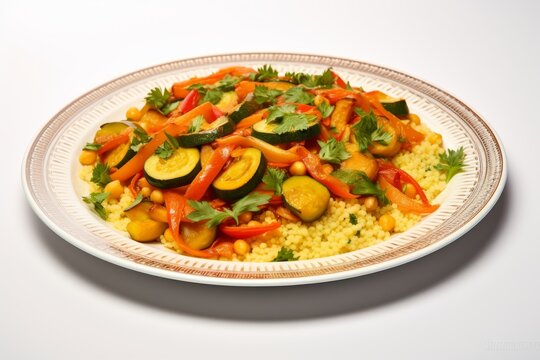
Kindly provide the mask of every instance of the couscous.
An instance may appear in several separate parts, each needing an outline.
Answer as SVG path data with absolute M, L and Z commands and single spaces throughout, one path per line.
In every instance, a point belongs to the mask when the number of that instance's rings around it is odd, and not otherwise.
M 431 203 L 463 165 L 463 149 L 445 151 L 442 137 L 425 126 L 417 115 L 410 113 L 405 99 L 393 98 L 379 91 L 367 91 L 346 83 L 330 69 L 318 75 L 295 73 L 280 75 L 269 64 L 257 69 L 234 67 L 223 69 L 204 78 L 194 78 L 174 84 L 168 89 L 151 89 L 144 107 L 126 109 L 126 120 L 103 124 L 78 157 L 82 167 L 79 177 L 90 185 L 89 195 L 82 198 L 101 217 L 118 230 L 127 232 L 132 239 L 143 242 L 158 241 L 171 250 L 190 256 L 224 260 L 260 262 L 306 260 L 349 252 L 382 242 L 395 233 L 406 231 L 439 206 Z

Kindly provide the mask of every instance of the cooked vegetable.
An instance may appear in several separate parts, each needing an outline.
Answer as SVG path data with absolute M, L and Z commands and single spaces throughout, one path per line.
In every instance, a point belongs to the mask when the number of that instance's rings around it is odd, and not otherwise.
M 97 163 L 92 172 L 92 176 L 90 181 L 101 187 L 102 187 L 106 186 L 110 181 L 111 183 L 111 178 L 109 175 L 109 168 L 107 164 L 99 163 Z
M 336 138 L 332 138 L 326 142 L 322 141 L 318 141 L 318 143 L 321 148 L 319 152 L 319 156 L 321 159 L 331 163 L 338 164 L 345 160 L 350 159 L 351 155 L 347 150 L 344 143 L 335 139 Z
M 217 108 L 223 112 L 227 114 L 231 113 L 238 104 L 238 95 L 233 91 L 228 91 L 230 92 L 225 92 L 221 98 L 221 99 L 216 105 Z
M 460 147 L 459 149 L 455 150 L 448 149 L 447 151 L 439 155 L 440 160 L 439 164 L 435 166 L 435 169 L 446 172 L 446 181 L 447 183 L 458 173 L 463 171 L 465 153 L 464 155 L 464 148 Z
M 363 172 L 356 170 L 346 170 L 340 169 L 332 173 L 332 175 L 346 183 L 350 185 L 352 190 L 351 190 L 353 194 L 362 195 L 372 195 L 376 196 L 380 203 L 384 205 L 389 204 L 388 200 L 385 195 L 384 191 L 382 191 L 378 184 L 372 182 L 367 175 Z
M 234 159 L 230 166 L 216 178 L 212 184 L 213 189 L 217 197 L 228 201 L 237 199 L 243 197 L 256 188 L 263 178 L 266 168 L 266 160 L 261 151 L 255 148 L 247 148 L 241 156 Z
M 351 129 L 354 133 L 355 139 L 359 146 L 360 151 L 365 152 L 374 142 L 378 142 L 379 144 L 386 145 L 393 140 L 397 141 L 397 137 L 395 133 L 391 134 L 387 132 L 387 128 L 383 128 L 382 124 L 378 122 L 376 115 L 372 112 L 367 114 L 357 107 L 354 111 L 361 117 L 360 121 L 353 125 Z
M 401 98 L 394 98 L 390 96 L 379 91 L 373 91 L 369 94 L 373 94 L 379 101 L 382 106 L 388 111 L 393 114 L 397 116 L 405 116 L 409 114 L 409 111 L 406 100 Z
M 245 137 L 236 135 L 225 137 L 216 141 L 222 145 L 235 145 L 247 147 L 253 147 L 258 149 L 263 152 L 266 159 L 271 162 L 284 163 L 291 163 L 295 161 L 299 160 L 299 156 L 289 151 L 284 150 L 259 139 L 249 136 Z
M 428 214 L 433 212 L 438 209 L 439 205 L 426 205 L 422 203 L 416 201 L 410 198 L 404 194 L 390 183 L 383 177 L 379 177 L 379 183 L 382 190 L 385 191 L 385 195 L 391 202 L 396 204 L 401 211 L 406 212 L 411 212 L 419 214 Z
M 83 150 L 80 155 L 79 158 L 79 162 L 83 165 L 92 165 L 96 162 L 97 158 L 97 154 L 95 151 L 87 150 Z
M 253 114 L 261 109 L 263 107 L 258 102 L 253 100 L 248 100 L 250 101 L 245 101 L 233 112 L 229 115 L 229 117 L 234 123 L 238 123 L 239 122 L 243 119 Z
M 102 203 L 105 199 L 107 199 L 110 194 L 106 192 L 102 193 L 98 193 L 94 192 L 87 197 L 82 197 L 83 201 L 87 203 L 92 205 L 95 211 L 102 219 L 106 220 L 107 218 L 107 212 L 103 206 Z
M 244 239 L 253 237 L 261 235 L 267 232 L 272 231 L 280 227 L 282 225 L 278 222 L 273 222 L 275 223 L 256 225 L 252 226 L 248 225 L 240 226 L 220 226 L 220 232 L 232 238 L 239 239 Z
M 283 183 L 283 197 L 285 206 L 291 210 L 296 215 L 305 222 L 311 222 L 320 218 L 326 212 L 330 198 L 330 194 L 327 188 L 312 178 L 307 176 L 292 176 Z
M 197 222 L 195 223 L 183 223 L 181 226 L 181 233 L 182 237 L 187 245 L 192 248 L 197 250 L 201 250 L 210 247 L 216 238 L 217 234 L 217 227 L 209 227 L 203 222 Z
M 344 130 L 352 115 L 353 111 L 354 99 L 342 99 L 336 102 L 334 111 L 332 113 L 330 120 L 330 124 L 335 130 L 338 135 Z
M 356 170 L 360 171 L 364 173 L 372 180 L 376 178 L 378 170 L 378 164 L 376 160 L 368 153 L 363 153 L 358 151 L 358 148 L 355 144 L 349 143 L 345 145 L 345 146 L 350 155 L 350 157 L 342 162 L 341 163 L 341 169 L 348 170 Z
M 276 195 L 282 195 L 282 184 L 286 177 L 285 171 L 278 169 L 268 167 L 265 174 L 262 180 L 265 185 L 269 189 L 273 190 Z
M 271 144 L 278 144 L 294 142 L 298 142 L 315 137 L 320 133 L 320 123 L 313 121 L 300 125 L 300 121 L 298 124 L 285 127 L 277 123 L 268 123 L 265 119 L 253 125 L 252 136 Z M 290 121 L 297 121 L 295 120 L 287 120 Z
M 109 182 L 104 188 L 104 192 L 106 192 L 110 193 L 109 198 L 110 199 L 119 199 L 124 192 L 124 188 L 120 182 L 120 181 L 116 180 L 115 181 Z
M 217 139 L 233 132 L 234 130 L 234 125 L 229 118 L 223 116 L 209 124 L 203 124 L 203 129 L 201 130 L 196 129 L 195 131 L 187 134 L 181 135 L 177 138 L 180 146 L 185 147 L 194 147 L 213 142 Z
M 147 181 L 153 186 L 164 189 L 182 186 L 191 183 L 195 178 L 201 169 L 200 162 L 200 154 L 198 149 L 194 148 L 183 148 L 179 147 L 173 151 L 172 155 L 168 158 L 164 159 L 157 155 L 153 155 L 147 159 L 144 165 L 144 175 Z

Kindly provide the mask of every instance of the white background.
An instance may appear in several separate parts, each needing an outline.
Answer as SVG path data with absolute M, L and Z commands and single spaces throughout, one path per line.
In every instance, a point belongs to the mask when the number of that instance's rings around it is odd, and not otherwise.
M 530 1 L 461 1 L 457 2 L 407 1 L 201 1 L 93 2 L 23 1 L 0 0 L 0 80 L 2 173 L 1 178 L 0 323 L 0 359 L 86 359 L 239 358 L 262 359 L 315 358 L 438 358 L 540 358 L 540 240 L 537 202 L 540 198 L 538 151 L 540 59 L 539 2 Z M 301 52 L 336 56 L 375 63 L 415 75 L 451 92 L 478 111 L 496 129 L 506 148 L 510 174 L 504 194 L 488 216 L 466 236 L 444 249 L 408 265 L 361 278 L 321 285 L 270 289 L 221 288 L 176 282 L 136 273 L 93 258 L 60 239 L 35 216 L 25 200 L 19 179 L 23 152 L 39 129 L 60 109 L 79 95 L 113 78 L 144 67 L 183 58 L 220 53 L 251 51 Z

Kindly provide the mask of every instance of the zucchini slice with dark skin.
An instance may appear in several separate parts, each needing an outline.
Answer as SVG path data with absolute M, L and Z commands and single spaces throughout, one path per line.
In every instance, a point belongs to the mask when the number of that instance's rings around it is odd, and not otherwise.
M 173 151 L 172 155 L 168 158 L 164 159 L 155 154 L 151 156 L 145 161 L 144 168 L 144 175 L 147 181 L 153 186 L 164 189 L 178 187 L 186 185 L 192 182 L 201 169 L 200 160 L 200 154 L 198 148 L 185 148 L 179 147 Z
M 304 222 L 312 222 L 320 218 L 327 210 L 330 198 L 330 193 L 326 187 L 309 176 L 292 176 L 283 182 L 282 188 L 283 190 L 282 196 L 286 207 L 288 208 Z
M 119 168 L 129 161 L 137 153 L 131 149 L 131 135 L 130 137 L 130 141 L 126 143 L 122 144 L 111 150 L 106 153 L 104 162 L 110 168 L 114 167 Z M 101 125 L 100 129 L 95 133 L 94 141 L 99 138 L 109 136 L 113 137 L 120 134 L 130 127 L 129 125 L 123 122 L 113 122 Z
M 215 179 L 212 186 L 216 196 L 224 200 L 229 201 L 238 199 L 246 195 L 255 189 L 262 179 L 266 170 L 267 161 L 261 151 L 255 148 L 247 148 L 240 156 L 234 159 L 230 166 Z
M 212 142 L 219 138 L 229 134 L 234 131 L 234 124 L 228 117 L 222 116 L 213 122 L 209 124 L 207 128 L 198 132 L 185 134 L 177 137 L 178 142 L 181 147 L 189 148 L 190 147 L 195 147 Z
M 405 99 L 399 98 L 394 98 L 379 91 L 376 94 L 377 98 L 381 104 L 385 109 L 391 113 L 396 116 L 405 116 L 409 114 L 408 106 Z
M 208 227 L 206 222 L 202 222 L 190 223 L 183 223 L 181 227 L 181 233 L 182 237 L 188 246 L 194 249 L 199 250 L 205 249 L 211 246 L 216 238 L 217 234 L 217 227 Z
M 265 119 L 253 124 L 252 131 L 252 136 L 271 144 L 280 144 L 293 142 L 297 142 L 309 139 L 319 135 L 321 128 L 319 122 L 315 121 L 308 124 L 308 128 L 304 130 L 296 130 L 280 134 L 275 134 L 274 129 L 279 125 L 275 123 L 268 124 Z
M 253 100 L 246 100 L 233 112 L 229 116 L 232 121 L 236 124 L 245 118 L 249 116 L 262 109 L 262 105 Z

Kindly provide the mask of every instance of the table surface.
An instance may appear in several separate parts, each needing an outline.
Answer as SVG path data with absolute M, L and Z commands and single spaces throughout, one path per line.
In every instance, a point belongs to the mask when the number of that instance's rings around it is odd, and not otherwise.
M 416 358 L 538 358 L 540 354 L 539 267 L 540 236 L 534 224 L 539 222 L 535 202 L 539 200 L 537 135 L 540 129 L 536 106 L 540 79 L 539 2 L 462 1 L 433 4 L 429 1 L 277 1 L 261 3 L 230 0 L 226 2 L 193 2 L 186 4 L 170 1 L 141 2 L 137 5 L 129 1 L 58 2 L 0 1 L 0 95 L 3 111 L 4 136 L 0 144 L 4 160 L 2 222 L 3 252 L 0 305 L 0 359 L 138 359 L 193 356 L 200 358 Z M 349 58 L 379 64 L 422 78 L 456 95 L 483 115 L 503 140 L 508 158 L 509 178 L 499 202 L 482 222 L 455 243 L 429 256 L 400 267 L 364 277 L 327 284 L 282 288 L 235 288 L 206 286 L 172 281 L 130 271 L 85 254 L 57 236 L 36 217 L 25 200 L 20 181 L 22 156 L 33 135 L 62 107 L 81 94 L 113 78 L 154 64 L 201 55 L 253 51 L 303 52 Z

